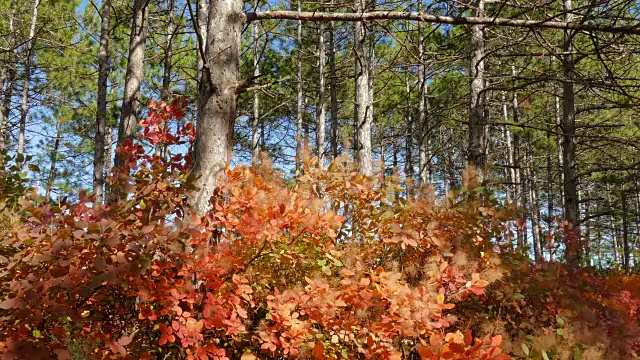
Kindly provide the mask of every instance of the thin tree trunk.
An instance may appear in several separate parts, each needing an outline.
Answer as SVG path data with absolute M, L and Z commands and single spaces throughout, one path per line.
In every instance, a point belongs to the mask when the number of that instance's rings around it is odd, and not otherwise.
M 562 131 L 562 121 L 560 100 L 560 96 L 555 96 L 555 106 L 556 128 L 557 161 L 559 172 L 559 202 L 562 206 L 561 207 L 562 214 L 561 218 L 564 218 L 564 185 L 563 160 Z
M 623 225 L 622 229 L 623 241 L 623 251 L 624 257 L 623 261 L 625 273 L 630 274 L 630 249 L 628 235 L 628 225 L 627 202 L 627 193 L 623 185 L 621 192 L 622 208 L 622 215 Z
M 110 20 L 111 0 L 103 0 L 101 12 L 101 23 L 100 46 L 98 57 L 99 58 L 97 100 L 96 121 L 96 126 L 94 142 L 94 148 L 93 189 L 95 196 L 96 205 L 102 204 L 104 199 L 104 180 L 105 158 L 105 135 L 107 123 L 107 98 L 109 67 L 109 55 L 108 51 L 110 27 Z
M 17 154 L 24 154 L 25 148 L 25 138 L 26 124 L 28 112 L 28 100 L 31 76 L 32 54 L 33 45 L 35 41 L 35 35 L 38 13 L 38 7 L 40 3 L 40 0 L 34 0 L 32 15 L 29 33 L 29 38 L 26 43 L 25 55 L 26 53 L 25 61 L 24 78 L 23 89 L 19 127 L 18 145 Z
M 174 0 L 169 0 L 167 11 L 167 34 L 166 45 L 164 56 L 163 78 L 161 94 L 161 100 L 167 101 L 171 95 L 171 82 L 172 68 L 173 46 L 174 35 L 176 28 L 174 21 Z
M 546 156 L 546 180 L 547 202 L 547 225 L 548 229 L 551 229 L 554 218 L 554 195 L 553 188 L 554 190 L 553 181 L 553 163 L 552 150 L 548 150 Z M 547 122 L 547 142 L 551 144 L 551 136 L 553 124 L 553 120 Z M 550 113 L 549 104 L 547 101 L 546 106 L 547 113 Z
M 362 21 L 355 22 L 355 69 L 356 73 L 355 88 L 355 117 L 356 141 L 355 145 L 357 166 L 360 173 L 364 175 L 371 175 L 373 170 L 372 165 L 371 137 L 372 111 L 370 84 L 370 68 L 368 55 L 366 50 L 367 36 L 365 25 Z M 355 11 L 362 14 L 365 10 L 365 0 L 355 0 Z
M 174 0 L 169 0 L 167 11 L 167 37 L 165 46 L 162 87 L 160 96 L 163 101 L 168 102 L 172 94 L 171 89 L 172 62 L 173 58 L 173 44 L 174 34 L 176 30 L 176 26 L 174 22 Z M 166 144 L 163 142 L 156 145 L 155 154 L 162 157 L 166 151 Z M 163 122 L 159 125 L 164 129 L 169 125 Z
M 202 56 L 206 50 L 207 39 L 208 33 L 207 29 L 208 25 L 209 9 L 209 0 L 197 0 L 196 19 L 196 23 L 202 42 L 201 44 L 197 44 L 198 48 L 196 52 L 197 53 L 196 76 L 197 81 L 198 85 L 198 89 L 200 89 L 202 85 L 200 84 L 207 79 L 203 79 L 203 72 L 204 60 Z M 202 49 L 199 47 L 202 46 Z
M 0 82 L 0 91 L 3 90 L 0 99 L 0 150 L 6 149 L 7 143 L 7 135 L 9 127 L 9 117 L 11 109 L 11 102 L 15 78 L 15 66 L 17 55 L 17 49 L 5 53 L 5 66 L 2 70 L 2 78 Z M 15 38 L 14 27 L 15 9 L 14 2 L 11 2 L 11 9 L 8 15 L 8 29 L 9 33 L 6 37 L 6 41 L 10 46 L 14 45 Z M 4 157 L 0 155 L 0 166 L 4 166 Z
M 105 140 L 106 150 L 104 165 L 104 172 L 108 174 L 111 170 L 113 165 L 112 160 L 111 154 L 113 153 L 113 149 L 115 144 L 115 138 L 113 132 L 114 129 L 107 127 L 106 130 Z
M 121 116 L 118 131 L 118 146 L 122 145 L 125 140 L 132 139 L 137 131 L 138 122 L 137 117 L 139 102 L 138 98 L 143 79 L 144 63 L 144 57 L 146 45 L 148 14 L 148 4 L 147 0 L 134 0 L 133 8 L 129 55 L 128 59 L 123 98 Z M 118 152 L 116 152 L 114 163 L 115 169 L 123 169 L 126 163 L 126 155 Z M 111 200 L 115 201 L 117 198 Z
M 485 82 L 484 76 L 485 66 L 485 52 L 484 29 L 484 25 L 473 25 L 471 28 L 471 49 L 469 73 L 470 81 L 469 131 L 468 156 L 468 163 L 476 169 L 480 181 L 484 180 L 484 175 L 487 157 L 486 150 L 485 127 L 486 127 L 484 94 Z M 483 17 L 485 0 L 476 0 L 474 3 L 473 15 L 477 17 Z
M 405 95 L 407 100 L 406 107 L 406 117 L 407 127 L 405 137 L 405 171 L 407 191 L 407 195 L 410 199 L 412 196 L 414 174 L 413 153 L 413 131 L 414 133 L 413 124 L 412 112 L 411 91 L 409 73 L 409 67 L 405 71 Z
M 589 200 L 584 203 L 584 219 L 586 219 L 584 223 L 584 253 L 585 263 L 587 266 L 591 266 L 590 242 L 591 222 L 589 218 L 590 214 L 590 206 L 591 204 Z M 586 198 L 588 199 L 589 197 L 588 189 L 585 190 L 587 191 Z M 582 196 L 582 192 L 578 192 L 580 199 Z
M 259 136 L 258 132 L 260 117 L 260 100 L 258 90 L 254 90 L 253 97 L 253 108 L 252 131 L 252 163 L 254 167 L 258 165 L 260 149 L 259 144 Z M 258 77 L 260 73 L 259 64 L 260 57 L 259 48 L 259 36 L 258 23 L 254 23 L 252 26 L 253 48 L 253 73 L 254 77 Z M 255 6 L 257 11 L 257 1 Z
M 322 21 L 319 25 L 318 52 L 318 71 L 319 75 L 318 92 L 318 101 L 316 109 L 317 113 L 316 144 L 319 161 L 319 167 L 324 167 L 325 131 L 325 119 L 326 115 L 325 104 L 325 70 L 326 56 L 324 34 L 325 30 L 325 26 Z
M 61 137 L 61 125 L 58 121 L 56 128 L 56 136 L 50 157 L 50 167 L 45 196 L 46 201 L 49 201 L 55 179 L 56 166 L 58 151 L 60 143 Z
M 617 232 L 618 227 L 615 220 L 615 215 L 612 213 L 609 217 L 609 221 L 611 230 L 612 238 L 612 245 L 614 258 L 614 262 L 618 262 L 619 260 Z M 610 210 L 614 210 L 613 205 L 610 187 L 607 183 L 606 188 L 606 196 L 607 204 Z
M 600 227 L 597 227 L 597 248 L 598 268 L 600 270 L 602 270 L 602 251 L 601 247 L 602 241 L 602 236 L 601 232 Z
M 527 176 L 529 183 L 528 190 L 529 188 L 529 199 L 533 240 L 534 260 L 539 261 L 542 255 L 540 244 L 540 212 L 537 193 L 538 193 L 537 182 L 537 178 L 535 170 L 535 166 L 530 149 L 525 149 L 527 160 Z
M 336 55 L 335 48 L 335 32 L 334 23 L 330 21 L 329 38 L 329 57 L 330 79 L 330 107 L 331 129 L 331 146 L 333 161 L 338 155 L 338 118 L 337 113 L 338 109 L 337 105 L 337 80 L 335 59 Z
M 198 189 L 192 198 L 193 208 L 201 215 L 208 211 L 210 204 L 210 199 L 218 182 L 218 178 L 222 176 L 231 156 L 232 148 L 233 125 L 236 117 L 236 93 L 239 82 L 239 62 L 241 46 L 241 34 L 243 26 L 242 18 L 242 2 L 237 1 L 213 0 L 210 5 L 208 20 L 208 33 L 206 43 L 205 59 L 206 63 L 203 67 L 203 80 L 200 87 L 196 138 L 194 150 L 194 174 L 197 179 L 195 184 Z
M 515 183 L 514 187 L 515 191 L 515 202 L 517 207 L 524 208 L 526 203 L 527 189 L 527 181 L 522 178 L 527 176 L 523 174 L 522 160 L 520 152 L 520 137 L 514 134 L 513 145 L 514 152 L 513 157 L 514 165 Z M 524 227 L 523 231 L 518 231 L 517 236 L 518 248 L 523 249 L 526 245 L 526 213 L 521 213 L 521 217 L 520 220 Z M 519 124 L 519 109 L 518 95 L 516 91 L 512 91 L 512 114 L 514 124 Z M 511 65 L 512 75 L 514 79 L 517 75 L 515 65 Z M 526 157 L 526 146 L 524 150 Z
M 517 207 L 519 206 L 518 199 L 518 180 L 516 176 L 516 170 L 514 158 L 514 150 L 511 131 L 506 124 L 503 128 L 504 136 L 507 148 L 507 161 L 509 177 L 510 183 L 511 183 L 510 188 L 513 200 Z M 508 108 L 507 96 L 505 91 L 501 92 L 502 98 L 502 110 L 504 122 L 507 123 L 509 122 Z
M 418 114 L 418 121 L 421 128 L 420 135 L 419 150 L 420 184 L 425 185 L 431 182 L 431 158 L 430 156 L 431 146 L 430 125 L 428 119 L 428 110 L 427 85 L 425 64 L 423 23 L 419 21 L 417 25 L 418 47 L 418 83 L 419 87 Z M 417 1 L 417 11 L 421 12 L 421 5 L 422 1 Z
M 572 53 L 573 49 L 572 43 L 573 33 L 565 30 L 563 50 L 565 54 L 563 58 L 563 71 L 564 75 L 563 84 L 563 149 L 564 197 L 565 219 L 575 227 L 578 223 L 579 218 L 578 207 L 577 178 L 576 167 L 576 143 L 574 89 L 574 62 Z M 578 244 L 578 239 L 571 237 L 572 243 L 567 244 L 566 258 L 569 265 L 573 267 L 579 266 L 580 260 L 581 250 Z M 566 21 L 570 22 L 574 19 L 571 13 L 572 7 L 572 0 L 564 0 L 564 10 L 566 13 Z
M 300 174 L 301 170 L 303 143 L 303 95 L 302 72 L 302 21 L 299 19 L 297 27 L 296 49 L 297 53 L 297 115 L 296 138 L 296 174 Z M 301 0 L 298 0 L 298 11 L 301 11 Z

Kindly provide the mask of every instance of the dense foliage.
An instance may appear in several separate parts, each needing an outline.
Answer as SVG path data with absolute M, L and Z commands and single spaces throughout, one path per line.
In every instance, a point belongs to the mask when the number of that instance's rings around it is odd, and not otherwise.
M 394 178 L 368 178 L 355 173 L 347 161 L 337 160 L 325 171 L 313 159 L 307 160 L 304 174 L 288 185 L 266 159 L 259 168 L 238 167 L 226 170 L 226 182 L 217 188 L 208 213 L 199 217 L 189 208 L 188 195 L 193 189 L 189 157 L 171 151 L 192 141 L 194 130 L 190 123 L 180 123 L 175 134 L 166 132 L 165 121 L 184 116 L 181 102 L 154 105 L 140 135 L 147 142 L 169 146 L 165 156 L 129 141 L 118 150 L 127 155 L 129 169 L 111 175 L 110 180 L 121 201 L 96 207 L 91 196 L 82 193 L 78 202 L 43 203 L 37 193 L 29 194 L 14 173 L 21 169 L 8 167 L 3 173 L 0 224 L 0 349 L 4 359 L 98 359 L 102 358 L 215 359 L 300 358 L 331 359 L 503 359 L 518 358 L 566 359 L 629 358 L 638 351 L 640 291 L 633 285 L 637 278 L 615 274 L 604 276 L 588 271 L 571 271 L 556 263 L 532 264 L 529 258 L 513 250 L 510 222 L 516 210 L 502 205 L 467 171 L 464 189 L 436 202 L 428 188 L 415 200 L 407 201 Z M 24 193 L 16 203 L 17 192 Z

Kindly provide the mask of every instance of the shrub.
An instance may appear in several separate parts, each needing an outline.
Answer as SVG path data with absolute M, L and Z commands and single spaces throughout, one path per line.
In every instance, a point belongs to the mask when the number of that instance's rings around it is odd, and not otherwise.
M 390 179 L 369 178 L 358 175 L 345 160 L 336 161 L 328 170 L 320 170 L 312 159 L 292 187 L 265 161 L 259 169 L 240 167 L 227 170 L 225 183 L 217 188 L 211 200 L 211 211 L 199 217 L 188 206 L 193 184 L 189 156 L 145 154 L 145 147 L 128 142 L 120 150 L 127 154 L 129 168 L 110 175 L 110 181 L 121 202 L 95 207 L 92 197 L 82 193 L 77 203 L 45 204 L 23 200 L 15 215 L 19 220 L 17 226 L 3 226 L 0 247 L 11 249 L 0 274 L 0 346 L 6 359 L 19 358 L 243 359 L 268 358 L 364 359 L 511 359 L 501 347 L 504 338 L 512 342 L 515 336 L 510 329 L 483 329 L 479 320 L 506 319 L 517 325 L 525 322 L 512 312 L 495 312 L 507 295 L 522 312 L 523 304 L 512 294 L 530 273 L 523 258 L 509 252 L 510 232 L 507 224 L 513 210 L 502 206 L 469 176 L 466 189 L 438 203 L 426 191 L 420 199 L 408 201 L 399 196 L 402 188 Z M 181 125 L 175 134 L 167 134 L 159 124 L 171 117 L 181 117 L 183 103 L 156 104 L 140 135 L 152 144 L 185 145 L 194 137 L 192 124 Z M 555 316 L 558 309 L 548 306 L 539 313 L 531 306 L 535 321 L 533 328 Z M 631 294 L 616 301 L 631 316 L 636 316 L 637 304 Z M 518 290 L 530 305 L 537 300 L 535 291 Z M 499 309 L 511 309 L 507 302 Z

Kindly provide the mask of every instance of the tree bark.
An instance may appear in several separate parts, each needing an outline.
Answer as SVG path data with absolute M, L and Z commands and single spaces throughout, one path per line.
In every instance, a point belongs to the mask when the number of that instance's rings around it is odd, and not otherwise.
M 210 5 L 208 20 L 208 33 L 206 41 L 204 75 L 205 80 L 200 83 L 197 129 L 194 151 L 194 174 L 197 178 L 195 185 L 199 188 L 192 198 L 192 206 L 201 215 L 208 211 L 210 204 L 210 199 L 218 182 L 218 178 L 224 175 L 224 171 L 230 159 L 232 148 L 233 125 L 236 117 L 236 96 L 239 80 L 239 62 L 241 47 L 241 35 L 243 24 L 242 2 L 234 0 L 213 0 Z
M 139 103 L 138 98 L 143 79 L 144 65 L 144 57 L 146 45 L 148 14 L 148 0 L 134 0 L 132 19 L 132 23 L 129 52 L 121 114 L 118 131 L 118 146 L 122 145 L 125 140 L 133 138 L 137 131 L 138 124 L 137 115 Z M 114 163 L 115 169 L 122 169 L 126 161 L 126 155 L 116 152 Z
M 19 125 L 18 147 L 17 152 L 19 154 L 24 154 L 25 148 L 25 134 L 27 117 L 29 108 L 28 107 L 29 92 L 31 76 L 32 54 L 33 47 L 38 14 L 38 7 L 40 3 L 40 0 L 34 0 L 32 15 L 29 33 L 29 38 L 26 43 L 25 55 L 26 54 L 25 60 L 24 79 Z
M 515 183 L 514 190 L 515 203 L 517 207 L 524 208 L 526 204 L 527 188 L 527 180 L 522 178 L 526 176 L 522 165 L 521 146 L 520 137 L 516 134 L 513 135 L 513 155 Z M 519 108 L 518 93 L 513 90 L 512 95 L 511 102 L 513 121 L 514 124 L 519 124 Z M 526 247 L 526 231 L 522 231 L 518 231 L 517 236 L 518 247 L 522 249 Z M 527 221 L 526 217 L 526 213 L 521 213 L 520 220 L 526 230 L 526 225 Z M 515 79 L 517 75 L 516 67 L 512 63 L 511 68 L 512 77 Z M 524 167 L 528 166 L 524 160 Z M 526 147 L 524 151 L 526 157 Z
M 574 85 L 574 71 L 573 48 L 572 44 L 573 32 L 569 31 L 565 31 L 563 49 L 564 55 L 562 64 L 564 77 L 563 80 L 563 117 L 562 121 L 563 133 L 563 149 L 564 199 L 564 217 L 572 226 L 577 226 L 579 221 L 576 164 L 576 143 Z M 579 266 L 581 249 L 578 247 L 578 238 L 573 238 L 573 243 L 567 244 L 566 258 L 569 265 L 573 267 Z M 566 13 L 566 21 L 570 22 L 574 19 L 571 13 L 572 7 L 572 0 L 564 0 L 564 10 Z
M 55 179 L 56 166 L 58 154 L 58 151 L 61 139 L 61 125 L 58 121 L 56 128 L 56 136 L 50 157 L 50 167 L 45 196 L 46 201 L 49 201 L 51 193 Z
M 337 113 L 338 109 L 337 105 L 337 82 L 335 58 L 336 57 L 335 48 L 335 32 L 334 23 L 330 21 L 329 38 L 329 57 L 330 79 L 330 107 L 331 129 L 331 148 L 333 160 L 335 160 L 338 156 L 338 118 Z
M 538 200 L 537 176 L 536 176 L 534 160 L 531 153 L 531 149 L 525 149 L 527 158 L 526 162 L 527 164 L 527 176 L 529 184 L 528 188 L 530 209 L 533 240 L 534 260 L 539 261 L 541 257 L 540 236 L 540 210 Z
M 200 36 L 200 41 L 196 42 L 198 47 L 197 52 L 196 76 L 199 90 L 202 82 L 207 80 L 202 78 L 203 74 L 203 70 L 204 60 L 202 54 L 205 54 L 207 41 L 208 31 L 207 32 L 208 23 L 209 9 L 208 0 L 197 0 L 196 18 L 196 22 L 197 30 Z
M 94 141 L 93 184 L 93 189 L 96 205 L 102 204 L 104 195 L 105 144 L 107 120 L 107 98 L 109 67 L 109 56 L 108 51 L 110 27 L 110 20 L 111 0 L 103 0 L 101 12 L 101 22 L 100 45 L 98 56 L 99 61 L 98 72 L 97 106 L 96 115 L 96 125 Z
M 7 67 L 3 69 L 3 78 L 0 86 L 4 86 L 4 90 L 0 99 L 0 150 L 5 149 L 7 145 L 7 136 L 9 120 L 9 116 L 11 111 L 11 102 L 15 78 L 15 60 L 17 57 L 17 48 L 12 51 L 6 53 L 6 63 Z M 8 27 L 9 33 L 6 38 L 7 42 L 12 45 L 15 41 L 14 26 L 15 9 L 13 6 L 8 16 Z M 3 165 L 4 157 L 0 157 L 0 165 Z
M 471 34 L 471 45 L 469 75 L 470 81 L 469 129 L 468 152 L 467 157 L 468 163 L 476 169 L 479 181 L 483 181 L 487 158 L 486 149 L 485 127 L 486 127 L 484 94 L 485 82 L 484 76 L 485 66 L 485 52 L 484 29 L 483 25 L 473 25 L 470 30 Z M 475 0 L 473 11 L 474 15 L 482 17 L 484 14 L 484 0 Z
M 563 162 L 562 129 L 562 121 L 560 100 L 560 96 L 555 96 L 555 106 L 556 128 L 557 161 L 558 165 L 559 173 L 559 202 L 561 205 L 561 212 L 562 210 L 561 218 L 564 218 L 564 188 L 563 190 L 564 183 Z
M 173 55 L 173 41 L 176 28 L 174 21 L 174 12 L 175 0 L 169 0 L 167 10 L 167 37 L 166 39 L 163 66 L 163 78 L 160 96 L 162 101 L 168 102 L 172 94 L 171 91 L 171 82 Z M 155 154 L 158 156 L 163 156 L 166 152 L 166 144 L 162 142 L 156 145 Z M 161 128 L 166 129 L 168 125 L 164 122 L 160 124 Z
M 324 35 L 325 29 L 324 23 L 319 23 L 318 52 L 318 71 L 319 75 L 318 90 L 318 100 L 316 108 L 317 113 L 316 116 L 317 120 L 316 137 L 316 145 L 319 162 L 319 167 L 324 167 L 325 145 L 325 119 L 326 115 L 325 104 L 325 70 L 326 56 Z
M 427 93 L 427 84 L 425 64 L 423 23 L 419 21 L 417 25 L 418 39 L 418 82 L 419 88 L 418 99 L 418 122 L 421 128 L 420 134 L 419 151 L 420 184 L 425 185 L 431 182 L 431 145 L 430 126 L 428 116 L 429 107 Z M 420 12 L 421 8 L 421 1 L 417 2 L 417 11 Z
M 167 34 L 164 57 L 163 78 L 161 93 L 161 99 L 165 101 L 169 100 L 171 93 L 171 82 L 172 68 L 173 46 L 173 40 L 176 27 L 174 20 L 174 0 L 169 0 L 167 11 Z
M 260 149 L 259 144 L 259 132 L 258 134 L 260 117 L 260 100 L 258 90 L 254 90 L 253 97 L 252 135 L 252 163 L 254 167 L 258 165 Z M 252 26 L 253 48 L 253 73 L 254 77 L 258 77 L 260 73 L 259 64 L 259 59 L 260 55 L 259 50 L 259 35 L 258 24 L 254 23 Z M 257 1 L 256 3 L 256 9 L 257 7 Z
M 413 151 L 413 134 L 414 130 L 413 125 L 412 111 L 411 92 L 409 71 L 409 67 L 405 71 L 405 95 L 407 100 L 406 105 L 406 119 L 407 125 L 405 137 L 405 172 L 407 191 L 407 195 L 410 199 L 412 196 L 412 188 L 414 176 Z
M 371 175 L 373 171 L 372 164 L 371 132 L 372 118 L 372 107 L 369 77 L 370 75 L 370 68 L 368 55 L 366 49 L 367 35 L 365 24 L 361 21 L 355 22 L 355 37 L 354 41 L 355 55 L 355 69 L 356 73 L 355 86 L 355 117 L 356 141 L 355 146 L 357 167 L 359 172 L 364 175 Z M 365 0 L 355 0 L 355 10 L 359 13 L 364 13 L 365 9 Z
M 622 229 L 623 241 L 623 253 L 624 257 L 623 261 L 624 269 L 625 273 L 630 274 L 630 249 L 628 235 L 628 225 L 627 202 L 627 193 L 623 185 L 621 192 L 622 210 L 622 217 L 623 225 Z
M 303 95 L 302 72 L 302 20 L 298 20 L 297 29 L 296 47 L 297 57 L 297 111 L 296 134 L 296 174 L 299 174 L 301 171 L 303 144 Z M 298 12 L 301 12 L 301 0 L 298 0 Z

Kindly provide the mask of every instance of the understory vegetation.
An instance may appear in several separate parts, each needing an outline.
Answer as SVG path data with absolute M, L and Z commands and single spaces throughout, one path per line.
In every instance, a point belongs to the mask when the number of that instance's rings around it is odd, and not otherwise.
M 226 169 L 225 181 L 214 190 L 210 210 L 200 217 L 190 206 L 189 195 L 195 190 L 190 157 L 169 151 L 189 144 L 194 136 L 193 126 L 186 122 L 170 135 L 161 123 L 169 118 L 184 115 L 179 107 L 159 105 L 144 122 L 140 137 L 152 145 L 165 142 L 169 150 L 163 155 L 128 140 L 119 150 L 128 165 L 109 176 L 110 188 L 121 201 L 96 206 L 92 196 L 83 192 L 77 200 L 44 201 L 41 195 L 26 188 L 22 165 L 11 165 L 16 159 L 6 158 L 0 186 L 0 351 L 4 359 L 286 359 L 560 359 L 565 360 L 632 359 L 640 349 L 638 276 L 589 268 L 571 268 L 560 262 L 532 261 L 527 251 L 513 246 L 517 231 L 524 231 L 517 221 L 519 209 L 493 195 L 470 168 L 466 170 L 462 187 L 438 199 L 428 185 L 416 190 L 416 197 L 409 200 L 397 176 L 363 176 L 347 158 L 338 158 L 325 170 L 315 158 L 307 157 L 300 175 L 289 181 L 264 158 L 258 166 Z M 557 242 L 546 241 L 548 246 L 560 246 L 579 237 L 570 226 L 556 228 Z

